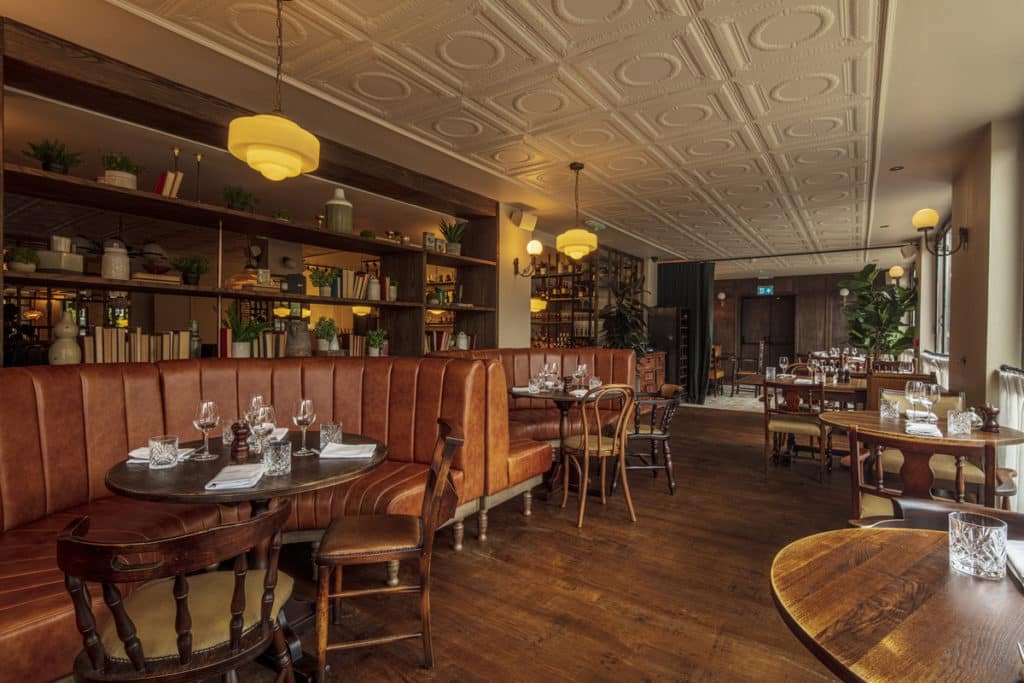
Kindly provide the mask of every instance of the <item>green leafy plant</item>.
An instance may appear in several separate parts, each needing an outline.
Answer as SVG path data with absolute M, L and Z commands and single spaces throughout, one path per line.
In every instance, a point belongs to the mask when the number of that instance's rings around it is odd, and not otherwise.
M 257 202 L 253 194 L 247 191 L 240 186 L 229 185 L 225 185 L 223 189 L 223 198 L 227 208 L 239 211 L 254 211 Z
M 599 311 L 599 317 L 603 322 L 602 342 L 605 348 L 634 349 L 639 359 L 644 356 L 648 342 L 646 316 L 649 307 L 643 303 L 643 279 L 637 274 L 631 274 L 622 278 L 610 277 L 607 283 L 611 301 Z
M 370 348 L 382 349 L 387 336 L 386 330 L 381 329 L 376 329 L 368 331 L 367 335 L 367 346 Z
M 360 237 L 372 239 L 375 238 L 375 233 L 371 230 L 363 230 L 359 233 Z
M 45 170 L 52 170 L 66 173 L 67 169 L 80 163 L 80 153 L 70 151 L 65 144 L 56 139 L 52 140 L 45 139 L 38 143 L 29 143 L 29 149 L 25 150 L 24 154 L 41 162 Z
M 439 222 L 439 227 L 447 242 L 460 243 L 465 230 L 465 222 L 460 222 L 443 220 Z
M 122 172 L 134 175 L 138 175 L 141 169 L 128 156 L 121 153 L 111 153 L 102 156 L 102 165 L 105 170 Z
M 898 354 L 914 346 L 914 328 L 907 320 L 907 316 L 917 308 L 917 290 L 913 287 L 906 288 L 896 283 L 876 284 L 877 277 L 885 272 L 870 263 L 851 279 L 840 282 L 838 286 L 848 288 L 852 296 L 844 308 L 851 344 L 865 348 L 875 357 L 881 354 Z
M 282 209 L 278 208 L 280 209 L 275 209 L 272 213 L 272 218 L 285 221 L 290 221 L 291 219 L 290 212 L 286 209 Z
M 338 332 L 336 324 L 332 318 L 320 317 L 314 328 L 314 332 L 317 338 L 317 339 L 330 341 L 336 337 Z
M 209 271 L 210 263 L 208 258 L 204 256 L 184 256 L 173 259 L 171 263 L 174 269 L 182 273 L 192 273 L 201 276 Z
M 316 287 L 330 287 L 337 277 L 339 272 L 337 268 L 313 267 L 309 269 L 311 283 Z
M 35 264 L 38 268 L 40 261 L 39 256 L 36 250 L 26 247 L 17 247 L 7 251 L 6 257 L 9 262 L 16 262 L 28 264 Z
M 254 319 L 244 322 L 241 319 L 237 301 L 227 308 L 225 321 L 232 332 L 232 340 L 235 342 L 250 342 L 256 339 L 265 332 L 273 328 L 269 323 L 258 321 Z

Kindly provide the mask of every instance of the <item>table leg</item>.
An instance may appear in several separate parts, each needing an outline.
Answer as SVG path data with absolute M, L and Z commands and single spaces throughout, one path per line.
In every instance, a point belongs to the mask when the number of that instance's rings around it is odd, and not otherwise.
M 561 476 L 567 476 L 567 471 L 564 460 L 564 450 L 566 435 L 568 424 L 568 415 L 570 408 L 570 404 L 559 402 L 557 405 L 560 411 L 559 434 L 559 459 L 554 465 L 547 483 L 547 488 L 549 492 L 553 491 L 560 480 Z
M 995 448 L 990 445 L 985 448 L 985 476 L 984 503 L 986 507 L 995 508 L 995 502 L 996 470 L 997 466 Z

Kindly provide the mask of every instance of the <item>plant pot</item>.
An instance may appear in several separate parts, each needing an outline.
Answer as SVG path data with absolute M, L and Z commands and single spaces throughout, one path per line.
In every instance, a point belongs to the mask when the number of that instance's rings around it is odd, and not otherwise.
M 25 273 L 30 273 L 35 272 L 37 267 L 35 263 L 26 263 L 15 261 L 8 262 L 8 267 L 12 272 Z
M 42 170 L 53 173 L 62 174 L 67 174 L 69 170 L 67 166 L 56 162 L 42 162 Z
M 370 356 L 376 357 L 381 355 L 381 349 L 374 347 L 367 347 L 367 355 Z
M 461 255 L 461 243 L 451 242 L 447 242 L 446 253 L 452 255 Z
M 137 175 L 121 171 L 105 170 L 102 179 L 103 183 L 114 186 L 133 190 L 137 189 Z
M 330 349 L 330 339 L 317 339 L 317 352 L 328 352 Z
M 251 342 L 242 342 L 234 341 L 232 344 L 232 358 L 250 358 L 252 346 Z
M 332 293 L 330 286 L 323 286 L 319 288 L 319 295 L 322 297 L 331 297 Z
M 190 272 L 183 272 L 182 275 L 182 283 L 186 285 L 199 285 L 200 276 L 198 273 Z

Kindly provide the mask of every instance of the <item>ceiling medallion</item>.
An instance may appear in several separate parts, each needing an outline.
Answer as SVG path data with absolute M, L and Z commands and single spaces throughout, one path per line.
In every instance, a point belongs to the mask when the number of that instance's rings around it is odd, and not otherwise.
M 575 205 L 575 218 L 574 227 L 557 236 L 556 241 L 557 250 L 575 260 L 579 260 L 597 249 L 597 236 L 592 232 L 581 227 L 579 212 L 579 173 L 584 168 L 584 164 L 579 162 L 573 162 L 568 166 L 575 174 L 575 191 L 574 195 Z
M 273 113 L 239 117 L 230 122 L 228 132 L 228 150 L 234 156 L 242 160 L 269 180 L 278 181 L 315 170 L 319 164 L 320 143 L 316 137 L 281 114 L 281 91 L 283 56 L 283 28 L 282 24 L 283 0 L 277 0 L 277 54 Z

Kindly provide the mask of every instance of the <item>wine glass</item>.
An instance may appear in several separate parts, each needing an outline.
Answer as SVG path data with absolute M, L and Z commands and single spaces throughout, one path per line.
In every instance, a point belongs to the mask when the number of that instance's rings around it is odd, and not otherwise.
M 908 413 L 908 419 L 912 422 L 917 421 L 917 417 L 916 406 L 920 399 L 923 389 L 923 383 L 918 380 L 911 380 L 906 382 L 905 387 L 905 398 L 911 407 Z
M 783 374 L 786 373 L 787 369 L 789 365 L 789 360 L 788 356 L 783 355 L 779 357 L 779 366 Z
M 218 408 L 215 402 L 211 401 L 202 400 L 198 403 L 194 416 L 193 423 L 196 429 L 200 430 L 203 434 L 204 443 L 202 449 L 192 455 L 192 459 L 197 461 L 214 460 L 219 456 L 210 452 L 209 445 L 209 432 L 221 423 Z
M 931 383 L 923 385 L 922 401 L 925 405 L 926 414 L 924 419 L 929 422 L 937 422 L 937 415 L 931 412 L 932 408 L 941 400 L 942 394 L 942 387 L 938 384 Z
M 306 448 L 306 435 L 308 427 L 315 423 L 317 417 L 313 401 L 309 399 L 300 399 L 297 403 L 292 418 L 293 423 L 301 429 L 301 448 L 293 454 L 300 457 L 313 455 L 314 451 Z
M 273 406 L 266 405 L 262 405 L 254 412 L 254 419 L 253 430 L 260 442 L 260 452 L 262 453 L 266 445 L 265 438 L 271 435 L 276 427 L 276 414 Z
M 257 417 L 258 410 L 266 405 L 263 395 L 258 394 L 251 397 L 248 410 L 245 413 L 245 418 L 250 425 L 254 425 Z

